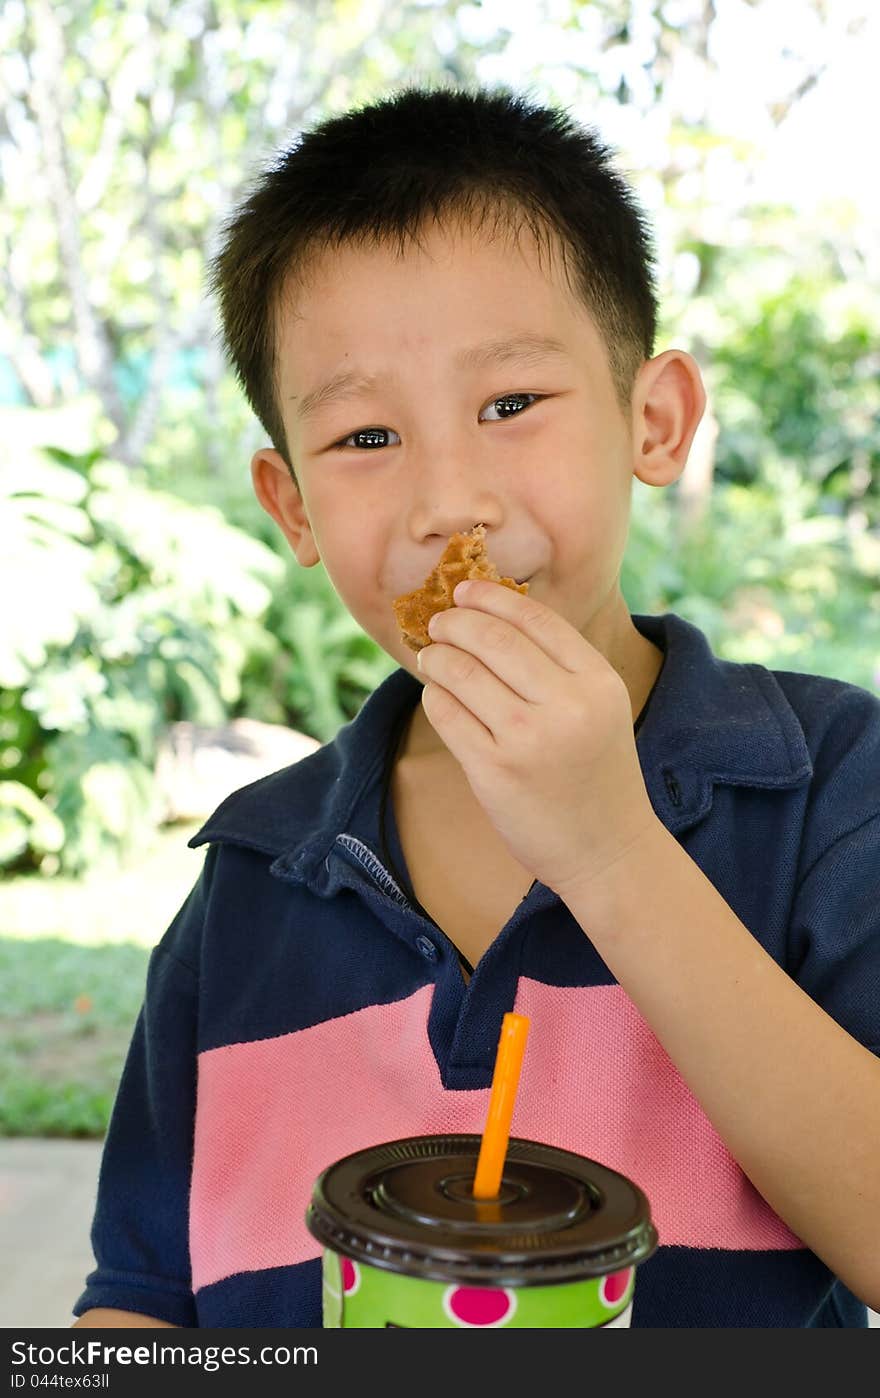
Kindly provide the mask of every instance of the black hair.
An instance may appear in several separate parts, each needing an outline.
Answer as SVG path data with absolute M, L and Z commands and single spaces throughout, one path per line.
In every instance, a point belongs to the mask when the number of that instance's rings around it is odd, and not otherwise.
M 320 122 L 271 162 L 221 228 L 221 246 L 208 266 L 208 286 L 219 302 L 223 350 L 255 413 L 296 480 L 280 409 L 276 350 L 280 312 L 292 285 L 307 272 L 310 256 L 333 246 L 394 241 L 403 250 L 431 220 L 465 220 L 472 226 L 517 233 L 526 226 L 540 245 L 559 248 L 570 286 L 591 313 L 606 346 L 612 379 L 621 410 L 628 413 L 634 380 L 642 363 L 653 355 L 657 315 L 654 250 L 647 221 L 626 181 L 612 168 L 611 153 L 592 128 L 583 127 L 565 111 L 537 103 L 506 88 L 427 87 L 418 85 Z

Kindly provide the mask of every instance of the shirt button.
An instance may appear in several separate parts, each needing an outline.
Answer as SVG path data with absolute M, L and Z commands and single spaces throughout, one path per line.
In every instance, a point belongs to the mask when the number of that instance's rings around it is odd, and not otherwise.
M 430 938 L 424 935 L 419 935 L 416 939 L 416 945 L 423 956 L 427 959 L 433 961 L 437 959 L 438 953 L 437 948 Z

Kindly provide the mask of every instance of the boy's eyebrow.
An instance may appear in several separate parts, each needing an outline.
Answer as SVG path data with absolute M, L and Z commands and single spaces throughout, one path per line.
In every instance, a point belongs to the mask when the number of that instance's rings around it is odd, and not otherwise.
M 565 345 L 553 337 L 532 333 L 522 333 L 511 337 L 497 337 L 460 351 L 453 357 L 457 368 L 470 370 L 492 364 L 499 365 L 514 361 L 525 364 L 556 355 L 569 356 Z M 299 418 L 303 420 L 333 403 L 363 394 L 375 389 L 385 381 L 382 375 L 365 373 L 353 368 L 341 371 L 301 398 L 297 411 Z M 297 401 L 297 395 L 289 395 L 293 401 Z

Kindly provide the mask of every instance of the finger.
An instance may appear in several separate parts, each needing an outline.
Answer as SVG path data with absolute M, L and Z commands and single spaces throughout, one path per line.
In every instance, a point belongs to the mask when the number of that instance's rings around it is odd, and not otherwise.
M 454 607 L 437 614 L 430 620 L 429 633 L 434 643 L 419 653 L 425 662 L 437 645 L 446 645 L 475 658 L 519 699 L 533 705 L 545 701 L 560 678 L 560 667 L 519 628 L 506 619 L 467 607 Z M 467 680 L 469 676 L 466 661 L 457 666 L 446 657 L 447 674 Z M 480 693 L 476 687 L 470 693 L 479 701 Z M 441 678 L 435 669 L 431 676 Z M 492 695 L 486 695 L 487 702 L 491 701 Z
M 475 764 L 485 760 L 487 752 L 494 752 L 496 745 L 493 734 L 481 723 L 453 693 L 435 681 L 428 681 L 423 685 L 421 701 L 426 717 L 451 754 L 466 772 Z
M 435 642 L 420 652 L 420 669 L 431 688 L 441 687 L 442 693 L 428 699 L 434 706 L 425 713 L 441 722 L 454 723 L 465 736 L 469 731 L 471 744 L 482 742 L 484 752 L 487 740 L 496 742 L 499 735 L 521 725 L 524 715 L 530 713 L 531 707 L 473 654 L 455 646 Z M 478 724 L 480 731 L 468 728 L 467 717 Z
M 559 614 L 536 599 L 489 581 L 471 579 L 456 585 L 453 596 L 456 606 L 479 610 L 507 621 L 516 627 L 557 664 L 573 673 L 581 673 L 585 666 L 584 638 Z

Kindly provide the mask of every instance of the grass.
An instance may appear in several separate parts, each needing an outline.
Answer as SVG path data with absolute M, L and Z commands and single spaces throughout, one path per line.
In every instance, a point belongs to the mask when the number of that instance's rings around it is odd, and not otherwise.
M 8 879 L 0 888 L 0 1087 L 0 1136 L 102 1137 L 106 1130 L 126 1052 L 142 999 L 149 955 L 198 875 L 204 852 L 187 850 L 186 841 L 198 825 L 179 825 L 163 832 L 155 850 L 139 864 L 84 880 L 46 879 L 31 875 Z

